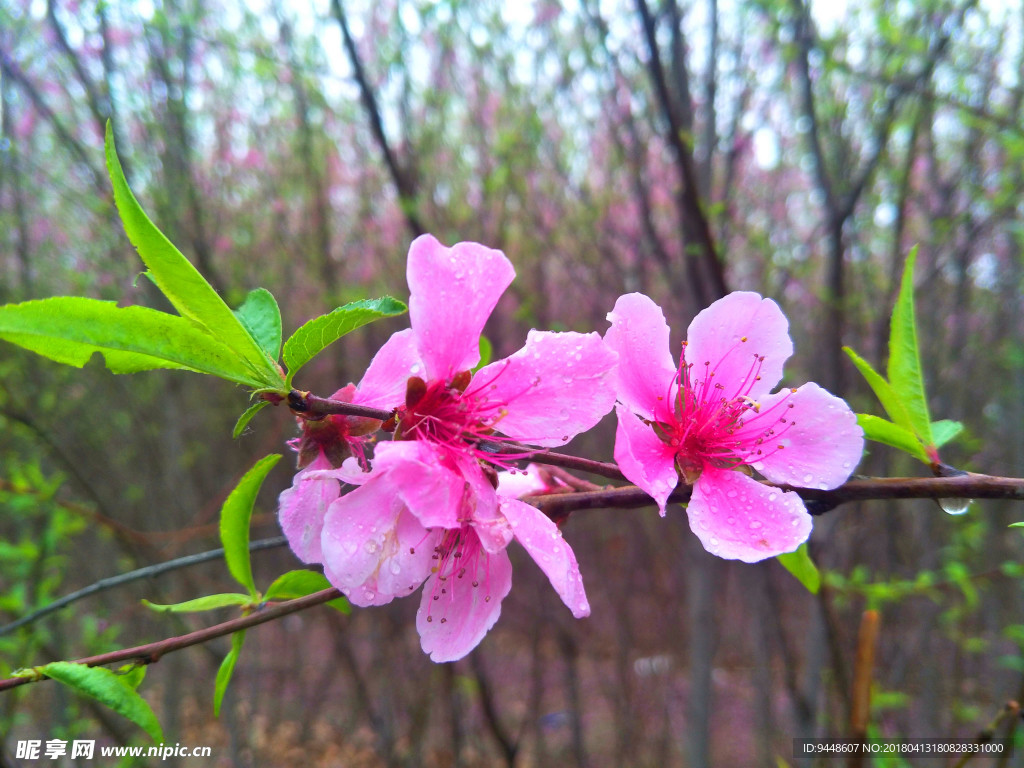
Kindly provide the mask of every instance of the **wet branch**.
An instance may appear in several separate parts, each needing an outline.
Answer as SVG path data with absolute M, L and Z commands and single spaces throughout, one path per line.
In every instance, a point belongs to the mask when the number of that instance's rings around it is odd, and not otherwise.
M 92 666 L 105 666 L 118 663 L 132 662 L 139 666 L 155 663 L 166 654 L 199 644 L 280 618 L 342 597 L 341 592 L 334 587 L 304 597 L 270 605 L 259 609 L 250 614 L 180 636 L 168 638 L 151 643 L 79 659 L 72 662 Z M 46 677 L 26 676 L 0 680 L 0 691 L 39 681 Z

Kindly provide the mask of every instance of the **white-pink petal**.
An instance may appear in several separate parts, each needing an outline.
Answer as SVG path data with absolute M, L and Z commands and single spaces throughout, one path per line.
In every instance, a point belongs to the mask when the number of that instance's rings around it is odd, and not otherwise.
M 655 408 L 659 402 L 670 402 L 675 390 L 673 382 L 677 369 L 669 348 L 669 328 L 661 308 L 645 294 L 633 293 L 619 297 L 613 310 L 606 317 L 612 324 L 605 336 L 605 343 L 618 354 L 618 364 L 614 373 L 617 398 L 633 411 L 649 419 L 655 418 Z
M 626 478 L 650 495 L 657 502 L 661 515 L 665 516 L 666 502 L 679 481 L 675 463 L 675 450 L 657 437 L 653 429 L 642 421 L 622 404 L 616 406 L 618 421 L 614 451 L 615 461 Z
M 339 498 L 341 490 L 338 480 L 325 474 L 324 470 L 330 470 L 332 466 L 321 451 L 309 465 L 294 476 L 292 486 L 279 495 L 279 522 L 291 548 L 298 558 L 305 563 L 322 563 L 320 539 L 326 513 L 331 503 Z
M 484 367 L 474 377 L 467 392 L 492 402 L 504 414 L 494 427 L 509 438 L 544 446 L 562 445 L 580 433 L 590 429 L 611 410 L 616 398 L 611 376 L 616 362 L 616 354 L 608 348 L 598 334 L 560 333 L 530 330 L 524 347 L 509 357 Z
M 476 647 L 500 616 L 502 601 L 510 592 L 512 579 L 512 565 L 505 550 L 489 554 L 481 550 L 462 564 L 468 569 L 461 578 L 449 571 L 445 574 L 433 574 L 426 581 L 416 619 L 416 625 L 421 638 L 421 646 L 434 662 L 454 661 L 463 657 Z M 439 575 L 448 576 L 444 581 L 439 580 Z
M 796 486 L 829 489 L 837 487 L 847 480 L 861 459 L 864 445 L 863 434 L 856 417 L 846 402 L 813 383 L 807 383 L 793 392 L 789 389 L 761 398 L 761 413 L 771 415 L 773 410 L 784 413 L 787 423 L 778 425 L 772 441 L 764 444 L 765 457 L 752 465 L 772 482 Z
M 776 303 L 753 292 L 734 292 L 718 300 L 697 315 L 688 327 L 685 360 L 692 365 L 690 372 L 691 380 L 704 381 L 707 371 L 714 372 L 714 381 L 725 388 L 716 392 L 713 386 L 706 388 L 709 395 L 717 399 L 723 397 L 730 400 L 739 395 L 748 395 L 755 398 L 770 391 L 781 380 L 784 364 L 794 350 L 788 331 L 788 321 Z
M 500 509 L 511 525 L 515 537 L 548 578 L 556 592 L 577 619 L 590 615 L 590 610 L 578 564 L 572 549 L 564 539 L 555 523 L 537 508 L 514 499 L 503 499 Z
M 325 519 L 321 541 L 325 574 L 329 581 L 347 595 L 354 604 L 361 606 L 385 604 L 393 599 L 394 594 L 376 590 L 376 573 L 388 552 L 389 542 L 394 539 L 400 513 L 410 518 L 395 488 L 381 475 L 369 482 L 336 500 L 331 506 Z M 403 553 L 396 551 L 391 554 L 409 558 L 408 549 Z M 426 537 L 426 530 L 421 527 L 421 538 Z M 427 576 L 425 571 L 419 581 Z
M 499 299 L 514 277 L 514 269 L 503 253 L 476 243 L 464 242 L 447 248 L 430 235 L 422 235 L 414 240 L 410 248 L 407 265 L 407 278 L 410 290 L 409 313 L 419 355 L 426 368 L 424 379 L 448 381 L 454 374 L 471 369 L 479 362 L 479 339 L 485 324 Z
M 706 467 L 696 482 L 687 509 L 690 526 L 708 552 L 726 559 L 735 559 L 751 563 L 794 550 L 808 538 L 813 522 L 798 494 L 761 484 L 739 471 Z

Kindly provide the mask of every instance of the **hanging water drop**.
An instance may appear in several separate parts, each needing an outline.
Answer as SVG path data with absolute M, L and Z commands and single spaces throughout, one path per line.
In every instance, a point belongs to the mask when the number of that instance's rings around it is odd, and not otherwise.
M 937 500 L 940 507 L 948 514 L 957 516 L 965 514 L 968 510 L 973 499 L 953 498 L 942 498 Z

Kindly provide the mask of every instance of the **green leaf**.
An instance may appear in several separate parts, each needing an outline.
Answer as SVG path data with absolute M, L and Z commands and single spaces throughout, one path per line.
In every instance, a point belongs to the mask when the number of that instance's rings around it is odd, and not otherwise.
M 273 454 L 260 459 L 244 476 L 225 501 L 220 514 L 220 536 L 228 568 L 233 577 L 255 598 L 257 594 L 252 576 L 249 547 L 249 530 L 252 513 L 256 497 L 267 474 L 281 458 L 281 454 Z
M 160 368 L 181 369 L 210 374 L 240 384 L 256 387 L 264 385 L 231 350 L 184 318 L 141 306 L 118 307 L 115 302 L 79 297 L 55 297 L 0 306 L 0 337 L 15 344 L 60 363 L 81 367 L 97 352 L 102 353 L 109 369 L 115 373 L 129 373 Z
M 913 288 L 913 275 L 917 252 L 916 245 L 908 254 L 899 293 L 892 317 L 889 345 L 889 358 L 887 372 L 889 384 L 901 401 L 909 417 L 912 429 L 926 446 L 934 445 L 921 367 L 915 320 Z
M 1008 527 L 1024 527 L 1024 522 L 1017 522 L 1009 525 Z
M 390 297 L 383 297 L 377 299 L 352 302 L 329 313 L 310 320 L 297 329 L 285 343 L 283 349 L 283 359 L 288 371 L 285 385 L 290 388 L 295 373 L 329 345 L 351 331 L 377 319 L 403 314 L 407 308 L 402 302 Z
M 235 425 L 232 434 L 233 439 L 237 439 L 241 435 L 252 419 L 259 411 L 270 404 L 269 401 L 261 400 L 251 406 L 240 416 Z
M 843 349 L 866 380 L 892 421 L 909 431 L 914 432 L 913 424 L 901 399 L 886 380 L 866 361 L 850 348 L 844 346 Z
M 239 606 L 250 605 L 253 601 L 253 596 L 239 593 L 221 593 L 202 597 L 175 604 L 155 604 L 143 598 L 142 602 L 145 606 L 157 612 L 171 612 L 175 613 L 207 611 L 229 606 Z
M 493 355 L 493 345 L 486 336 L 481 335 L 479 342 L 480 359 L 478 363 L 473 369 L 474 373 L 491 362 Z
M 259 345 L 209 283 L 151 221 L 139 204 L 128 185 L 116 153 L 111 123 L 107 121 L 105 143 L 107 166 L 113 188 L 115 202 L 127 235 L 147 267 L 151 278 L 178 312 L 227 346 L 249 367 L 252 377 L 261 382 L 261 387 L 281 391 L 281 377 L 274 364 L 263 352 Z
M 801 584 L 813 594 L 817 594 L 820 588 L 821 582 L 820 573 L 808 554 L 806 541 L 795 552 L 778 555 L 776 559 L 795 577 L 799 580 Z
M 868 414 L 857 414 L 858 423 L 864 432 L 865 438 L 891 446 L 906 452 L 925 463 L 930 462 L 919 440 L 910 430 L 879 417 Z
M 122 680 L 133 689 L 137 690 L 143 681 L 147 670 L 147 666 L 140 664 L 128 664 L 118 668 L 117 673 Z
M 960 422 L 945 419 L 937 421 L 931 423 L 932 434 L 934 439 L 934 444 L 936 448 L 941 447 L 949 442 L 959 435 L 964 430 L 964 425 Z
M 285 573 L 280 576 L 269 586 L 264 595 L 264 600 L 286 600 L 298 598 L 324 590 L 332 586 L 323 574 L 309 570 L 294 570 Z M 351 606 L 345 598 L 339 598 L 326 603 L 345 614 L 351 613 Z
M 243 303 L 235 310 L 235 314 L 250 335 L 257 343 L 270 360 L 277 361 L 279 357 L 282 339 L 282 322 L 278 303 L 270 292 L 262 288 L 258 288 L 249 292 Z
M 232 634 L 232 645 L 231 649 L 224 659 L 219 668 L 216 676 L 214 698 L 214 716 L 218 718 L 224 695 L 231 678 L 245 638 L 245 630 Z
M 141 727 L 156 743 L 164 742 L 163 732 L 155 715 L 149 705 L 135 690 L 129 682 L 113 672 L 103 667 L 90 667 L 83 664 L 62 661 L 58 661 L 39 667 L 38 671 L 55 680 L 77 691 L 98 701 Z

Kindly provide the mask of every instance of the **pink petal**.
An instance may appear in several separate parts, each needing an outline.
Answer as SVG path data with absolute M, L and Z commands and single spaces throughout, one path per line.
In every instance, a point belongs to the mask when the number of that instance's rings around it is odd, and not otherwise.
M 388 482 L 411 512 L 425 528 L 437 527 L 450 528 L 460 527 L 459 514 L 465 490 L 466 482 L 462 475 L 442 463 L 443 455 L 434 445 L 419 441 L 394 441 L 377 444 L 374 457 L 374 472 L 386 472 Z
M 546 477 L 539 465 L 531 463 L 526 466 L 525 470 L 507 471 L 499 471 L 497 492 L 499 496 L 518 499 L 526 496 L 547 493 L 560 486 L 550 475 Z
M 448 381 L 453 374 L 472 369 L 479 361 L 479 339 L 484 326 L 500 297 L 515 276 L 514 269 L 503 253 L 475 243 L 464 242 L 447 249 L 431 235 L 422 235 L 412 242 L 408 256 L 407 277 L 410 290 L 409 312 L 419 354 L 426 367 L 424 379 Z
M 845 483 L 862 457 L 864 445 L 863 434 L 855 415 L 845 401 L 833 395 L 814 383 L 807 383 L 793 392 L 789 389 L 761 398 L 761 413 L 770 415 L 774 407 L 776 413 L 784 413 L 788 423 L 778 425 L 772 443 L 764 448 L 765 456 L 752 466 L 772 482 L 797 486 L 830 489 Z
M 476 647 L 499 617 L 502 601 L 511 589 L 512 565 L 505 550 L 489 555 L 481 550 L 465 564 L 467 570 L 462 578 L 444 574 L 448 577 L 442 582 L 435 573 L 427 579 L 416 620 L 423 650 L 436 662 L 454 661 L 463 657 Z M 472 586 L 475 580 L 479 586 Z
M 613 407 L 615 396 L 611 376 L 617 357 L 604 343 L 598 334 L 558 333 L 530 330 L 525 347 L 509 357 L 486 366 L 478 372 L 467 390 L 467 395 L 476 393 L 507 412 L 494 427 L 508 437 L 544 446 L 562 445 L 576 435 L 593 427 Z
M 309 465 L 295 475 L 292 486 L 281 493 L 279 499 L 279 519 L 281 527 L 294 553 L 304 563 L 322 563 L 320 540 L 326 512 L 331 503 L 340 497 L 341 489 L 338 481 L 322 471 L 332 467 L 321 450 Z
M 522 544 L 533 559 L 549 579 L 554 589 L 576 618 L 588 616 L 590 611 L 577 561 L 572 550 L 553 521 L 536 508 L 526 503 L 511 499 L 505 499 L 500 507 L 510 523 L 516 539 Z
M 381 409 L 392 409 L 404 403 L 408 379 L 416 375 L 423 376 L 423 368 L 416 348 L 415 337 L 412 329 L 406 329 L 393 334 L 375 355 L 358 386 L 352 402 L 358 404 Z
M 653 497 L 659 507 L 661 515 L 665 516 L 665 504 L 679 481 L 675 463 L 675 451 L 655 434 L 654 430 L 622 405 L 616 405 L 618 424 L 614 452 L 614 458 L 625 477 Z
M 780 554 L 794 551 L 810 535 L 812 520 L 799 496 L 793 492 L 786 492 L 761 484 L 739 471 L 706 467 L 695 485 L 687 510 L 690 526 L 708 552 L 723 558 L 754 562 Z
M 321 542 L 326 576 L 333 584 L 344 592 L 354 604 L 362 606 L 383 604 L 391 601 L 396 593 L 377 590 L 377 573 L 385 559 L 394 559 L 413 581 L 413 590 L 429 574 L 433 547 L 420 546 L 418 552 L 409 553 L 427 537 L 427 532 L 407 511 L 394 486 L 382 475 L 336 500 L 331 506 L 325 520 Z M 400 516 L 408 519 L 402 526 L 401 549 L 397 533 Z
M 615 375 L 615 387 L 618 399 L 644 418 L 653 419 L 656 404 L 669 397 L 677 370 L 669 349 L 669 329 L 661 308 L 644 294 L 634 293 L 620 296 L 607 318 L 612 324 L 605 336 L 605 342 L 619 357 Z
M 794 350 L 788 331 L 788 321 L 776 303 L 753 292 L 734 292 L 715 302 L 697 315 L 689 326 L 685 356 L 686 361 L 693 364 L 690 373 L 692 379 L 703 382 L 708 366 L 714 373 L 714 380 L 726 388 L 713 396 L 731 399 L 741 394 L 753 397 L 768 393 L 781 379 L 784 364 Z M 758 366 L 758 356 L 765 358 Z
M 486 552 L 493 553 L 505 549 L 512 538 L 513 534 L 506 518 L 500 513 L 497 493 L 475 459 L 466 459 L 458 463 L 464 482 L 462 501 L 458 514 L 460 520 L 469 520 Z

